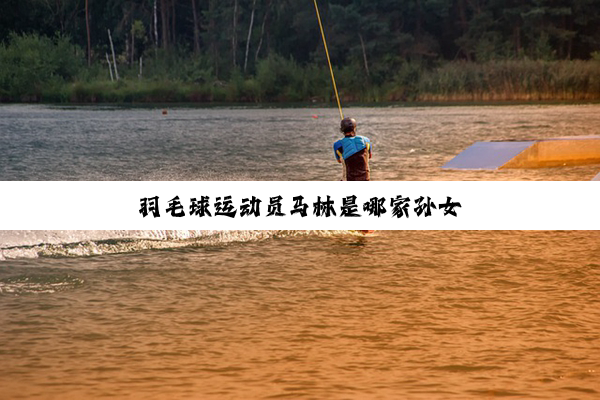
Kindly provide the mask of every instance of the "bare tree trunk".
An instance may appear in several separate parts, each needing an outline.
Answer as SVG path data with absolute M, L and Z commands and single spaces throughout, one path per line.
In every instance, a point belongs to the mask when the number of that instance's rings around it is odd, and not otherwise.
M 108 31 L 109 40 L 112 54 L 112 55 L 114 66 L 115 77 L 117 81 L 119 80 L 119 76 L 117 66 L 116 60 L 113 43 L 110 31 L 110 28 Z
M 140 56 L 139 61 L 139 72 L 138 77 L 141 81 L 142 77 L 142 64 L 143 66 L 142 56 Z
M 169 42 L 168 37 L 169 33 L 167 13 L 167 0 L 161 0 L 161 23 L 162 33 L 161 31 L 162 39 L 162 46 L 164 50 L 168 49 Z
M 255 54 L 255 63 L 257 62 L 260 51 L 262 46 L 264 35 L 266 23 L 269 11 L 270 5 L 270 0 L 267 3 L 265 13 L 264 15 L 262 24 L 261 29 L 260 39 Z
M 157 21 L 158 23 L 157 16 L 157 0 L 154 0 L 153 12 L 154 16 L 154 27 L 155 47 L 155 55 L 156 55 L 158 47 L 158 34 Z
M 130 42 L 128 36 L 127 38 L 127 34 L 125 34 L 125 59 L 128 66 L 131 67 L 131 55 Z
M 196 7 L 196 0 L 191 0 L 193 13 L 194 27 L 194 52 L 196 55 L 200 53 L 199 32 L 199 28 L 197 12 Z
M 213 60 L 214 65 L 215 77 L 218 81 L 219 73 L 219 55 L 217 47 L 216 31 L 215 12 L 215 4 L 216 0 L 209 0 L 209 27 L 208 27 L 210 42 L 210 53 Z
M 232 54 L 233 64 L 234 68 L 237 64 L 236 61 L 237 53 L 236 55 L 237 45 L 237 18 L 238 0 L 234 0 L 233 18 L 232 45 Z
M 132 24 L 131 37 L 131 66 L 134 67 L 135 59 L 135 33 Z
M 370 77 L 370 73 L 368 63 L 365 45 L 364 42 L 362 35 L 362 34 L 359 33 L 358 35 L 360 40 L 363 56 L 364 64 L 367 76 Z
M 85 16 L 86 20 L 87 42 L 87 57 L 88 67 L 92 66 L 91 65 L 91 38 L 90 34 L 89 13 L 89 9 L 88 0 L 85 0 Z
M 244 66 L 244 72 L 246 72 L 247 66 L 250 43 L 253 27 L 255 12 L 256 0 L 253 0 L 253 4 L 252 7 L 250 24 L 248 34 L 246 45 L 245 57 Z
M 105 53 L 106 58 L 108 65 L 110 74 L 111 82 L 115 80 L 114 79 L 112 69 L 111 63 L 109 58 L 108 53 Z
M 175 6 L 176 0 L 171 0 L 171 13 L 172 11 L 171 18 L 172 21 L 171 26 L 171 43 L 176 44 L 176 13 Z

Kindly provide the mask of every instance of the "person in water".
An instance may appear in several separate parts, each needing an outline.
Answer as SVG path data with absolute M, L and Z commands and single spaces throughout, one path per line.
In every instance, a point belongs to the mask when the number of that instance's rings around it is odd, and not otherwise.
M 356 129 L 357 125 L 355 120 L 351 118 L 344 118 L 341 122 L 341 126 L 340 130 L 344 134 L 344 138 L 335 142 L 333 146 L 335 156 L 337 161 L 344 164 L 345 171 L 344 175 L 347 181 L 369 181 L 370 177 L 369 160 L 372 156 L 372 146 L 370 140 L 363 136 L 356 135 Z

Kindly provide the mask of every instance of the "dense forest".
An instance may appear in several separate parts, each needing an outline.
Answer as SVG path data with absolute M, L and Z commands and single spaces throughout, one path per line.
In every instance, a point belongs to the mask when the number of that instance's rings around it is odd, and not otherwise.
M 313 0 L 4 0 L 0 17 L 0 99 L 6 101 L 109 102 L 166 101 L 317 101 L 331 101 L 332 90 Z M 320 0 L 319 5 L 332 62 L 344 101 L 371 101 L 600 100 L 600 0 Z

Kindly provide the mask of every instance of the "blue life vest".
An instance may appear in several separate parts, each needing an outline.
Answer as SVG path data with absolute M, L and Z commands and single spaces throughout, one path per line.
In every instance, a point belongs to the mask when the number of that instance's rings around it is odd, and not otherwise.
M 333 146 L 334 152 L 337 159 L 343 158 L 344 160 L 353 155 L 365 149 L 370 152 L 371 148 L 371 144 L 369 139 L 365 137 L 361 136 L 354 136 L 350 137 L 345 137 L 335 142 Z

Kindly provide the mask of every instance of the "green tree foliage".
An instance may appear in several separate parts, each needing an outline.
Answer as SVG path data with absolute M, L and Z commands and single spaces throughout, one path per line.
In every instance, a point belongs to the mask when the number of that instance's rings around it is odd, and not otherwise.
M 340 67 L 357 58 L 363 64 L 366 53 L 368 66 L 377 69 L 378 64 L 399 65 L 407 59 L 467 59 L 530 58 L 587 59 L 600 45 L 600 0 L 409 0 L 400 2 L 395 0 L 321 0 L 319 4 L 331 46 L 332 54 Z M 194 9 L 197 16 L 201 52 L 208 55 L 227 75 L 235 65 L 243 64 L 250 21 L 254 24 L 248 48 L 255 51 L 262 40 L 261 59 L 273 52 L 303 64 L 324 59 L 312 1 L 281 0 L 89 0 L 92 47 L 96 60 L 102 60 L 108 45 L 106 31 L 112 30 L 118 53 L 128 52 L 127 45 L 133 29 L 136 42 L 145 43 L 145 51 L 157 44 L 163 51 L 180 47 L 191 53 L 194 45 Z M 0 41 L 5 42 L 10 39 L 10 32 L 38 34 L 52 36 L 56 32 L 71 37 L 75 44 L 86 48 L 84 1 L 80 0 L 5 0 L 0 18 Z M 154 23 L 154 8 L 156 2 L 156 30 Z
M 110 52 L 107 30 L 111 31 L 120 72 L 126 80 L 139 80 L 140 57 L 143 65 L 142 80 L 156 82 L 176 82 L 199 86 L 189 90 L 199 99 L 225 99 L 236 97 L 252 101 L 312 99 L 330 100 L 332 95 L 323 47 L 312 0 L 88 0 L 89 10 L 92 65 L 81 69 L 82 49 L 88 48 L 84 0 L 5 0 L 0 18 L 0 40 L 3 54 L 0 86 L 4 96 L 36 92 L 49 82 L 75 82 L 108 81 L 110 76 L 106 56 Z M 447 63 L 465 61 L 480 63 L 501 62 L 505 60 L 590 60 L 600 49 L 600 0 L 319 0 L 319 5 L 335 70 L 339 76 L 341 92 L 347 99 L 376 100 L 389 90 L 388 98 L 415 99 L 421 87 L 418 80 Z M 23 61 L 24 56 L 36 59 L 28 63 Z M 43 58 L 35 52 L 44 47 Z M 24 45 L 29 50 L 20 55 Z
M 27 34 L 21 35 L 11 34 L 7 45 L 0 45 L 0 90 L 3 94 L 15 97 L 21 95 L 40 98 L 44 87 L 60 84 L 71 80 L 76 76 L 83 65 L 84 51 L 71 44 L 69 40 L 63 36 L 58 35 L 53 39 L 35 34 Z

